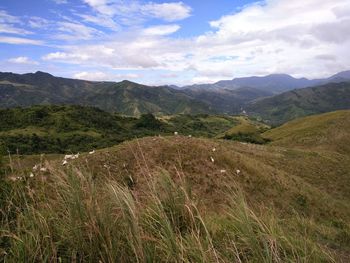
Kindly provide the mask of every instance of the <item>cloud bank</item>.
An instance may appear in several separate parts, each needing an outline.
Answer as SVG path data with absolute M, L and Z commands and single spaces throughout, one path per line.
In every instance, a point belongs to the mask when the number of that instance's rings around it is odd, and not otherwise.
M 191 7 L 182 2 L 171 2 L 161 3 L 134 1 L 104 0 L 81 0 L 89 8 L 88 12 L 73 12 L 70 18 L 64 18 L 60 21 L 46 21 L 40 18 L 30 18 L 32 28 L 45 25 L 50 32 L 52 41 L 63 41 L 51 51 L 41 57 L 45 63 L 62 63 L 76 65 L 83 69 L 76 77 L 93 77 L 100 79 L 105 76 L 96 73 L 111 70 L 143 71 L 143 75 L 159 73 L 159 76 L 168 76 L 172 83 L 184 84 L 196 82 L 212 82 L 222 79 L 251 75 L 261 75 L 273 73 L 288 73 L 295 76 L 320 77 L 350 68 L 350 1 L 346 0 L 268 0 L 252 4 L 209 22 L 210 31 L 191 37 L 173 36 L 182 30 L 181 21 L 191 16 L 193 11 Z M 21 20 L 6 13 L 0 13 L 0 30 L 31 35 L 30 30 L 19 27 Z M 35 40 L 26 37 L 10 36 L 0 36 L 0 43 L 43 45 L 44 40 Z M 153 19 L 158 22 L 151 25 L 144 23 Z M 108 76 L 120 76 L 116 73 Z M 133 77 L 140 76 L 135 73 Z

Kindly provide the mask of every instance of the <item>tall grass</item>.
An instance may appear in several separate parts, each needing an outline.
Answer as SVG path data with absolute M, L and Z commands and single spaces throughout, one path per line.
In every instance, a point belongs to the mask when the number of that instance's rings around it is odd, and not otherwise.
M 175 182 L 165 170 L 148 178 L 148 189 L 144 192 L 138 192 L 108 177 L 104 178 L 96 178 L 85 168 L 72 168 L 65 171 L 52 169 L 46 181 L 39 177 L 21 182 L 13 182 L 1 205 L 1 260 L 8 262 L 332 262 L 331 257 L 322 249 L 313 243 L 305 236 L 299 236 L 283 227 L 283 222 L 278 221 L 271 212 L 258 215 L 251 210 L 240 192 L 228 193 L 230 201 L 228 205 L 223 206 L 222 213 L 210 213 L 204 209 L 199 209 L 198 200 L 192 197 L 189 187 L 181 176 Z

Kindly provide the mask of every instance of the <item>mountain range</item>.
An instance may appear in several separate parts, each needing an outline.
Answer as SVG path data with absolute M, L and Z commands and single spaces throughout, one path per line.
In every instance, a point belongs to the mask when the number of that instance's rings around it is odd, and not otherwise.
M 188 86 L 183 87 L 182 89 L 211 89 L 209 90 L 228 89 L 233 90 L 248 87 L 263 90 L 275 94 L 283 92 L 290 90 L 314 86 L 320 85 L 332 82 L 336 83 L 350 80 L 350 71 L 344 71 L 327 78 L 319 79 L 295 78 L 289 75 L 285 74 L 273 74 L 265 76 L 256 76 L 239 78 L 235 78 L 231 80 L 222 80 L 217 82 L 213 84 L 199 84 Z
M 297 79 L 285 74 L 278 74 L 261 77 L 255 77 L 235 79 L 231 81 L 222 81 L 212 84 L 189 86 L 180 89 L 173 86 L 148 86 L 128 81 L 116 82 L 97 82 L 56 77 L 48 73 L 38 71 L 34 73 L 21 74 L 7 73 L 0 73 L 0 108 L 27 107 L 34 105 L 72 105 L 93 106 L 109 112 L 115 112 L 130 116 L 139 116 L 144 113 L 152 113 L 159 116 L 179 114 L 240 114 L 245 113 L 259 117 L 273 125 L 282 123 L 294 118 L 316 113 L 322 113 L 328 111 L 350 108 L 350 71 L 345 71 L 325 79 L 309 80 L 305 78 Z
M 27 107 L 32 105 L 59 104 L 94 106 L 109 112 L 118 112 L 126 115 L 137 116 L 141 114 L 150 112 L 162 115 L 166 114 L 185 113 L 189 113 L 193 114 L 198 113 L 211 112 L 209 106 L 185 94 L 167 86 L 151 87 L 127 81 L 117 82 L 96 82 L 55 77 L 47 73 L 39 72 L 26 74 L 0 73 L 0 107 L 6 108 L 20 106 Z

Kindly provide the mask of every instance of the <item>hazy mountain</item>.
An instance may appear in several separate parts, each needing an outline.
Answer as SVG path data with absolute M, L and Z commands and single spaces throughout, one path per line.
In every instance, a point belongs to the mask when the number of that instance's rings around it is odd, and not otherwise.
M 329 82 L 338 82 L 349 81 L 350 79 L 350 70 L 348 71 L 344 71 L 336 74 L 325 80 L 322 81 Z
M 273 74 L 268 76 L 260 77 L 255 77 L 237 78 L 230 81 L 221 81 L 217 84 L 223 87 L 227 86 L 229 88 L 249 87 L 253 88 L 262 89 L 273 93 L 277 93 L 292 89 L 306 87 L 312 85 L 314 81 L 311 81 L 305 78 L 296 79 L 286 74 Z
M 344 109 L 350 109 L 350 82 L 343 82 L 339 83 L 330 83 L 320 86 L 306 88 L 289 91 L 269 98 L 261 99 L 249 104 L 246 109 L 248 113 L 261 116 L 265 120 L 273 124 L 280 124 L 296 118 L 313 114 L 321 113 Z
M 265 90 L 265 91 L 276 94 L 291 90 L 325 84 L 332 82 L 337 82 L 350 81 L 350 71 L 345 71 L 334 75 L 328 78 L 320 79 L 315 79 L 311 80 L 306 78 L 295 78 L 289 75 L 285 74 L 273 74 L 259 77 L 257 76 L 240 78 L 236 78 L 232 80 L 225 80 L 219 81 L 213 84 L 204 84 L 188 86 L 184 87 L 186 89 L 193 89 L 191 90 L 204 89 L 216 90 L 221 89 L 232 89 L 247 88 L 247 87 Z

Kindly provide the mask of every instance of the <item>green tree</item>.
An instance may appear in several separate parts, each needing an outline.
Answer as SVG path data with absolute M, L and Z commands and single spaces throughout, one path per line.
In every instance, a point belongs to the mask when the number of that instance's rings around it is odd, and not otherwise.
M 161 130 L 163 125 L 162 122 L 157 119 L 153 114 L 149 113 L 147 114 L 142 114 L 138 121 L 137 120 L 136 127 L 139 128 L 145 128 L 153 130 Z
M 41 147 L 41 140 L 39 136 L 35 133 L 33 133 L 31 139 L 32 151 L 35 152 L 39 151 Z

